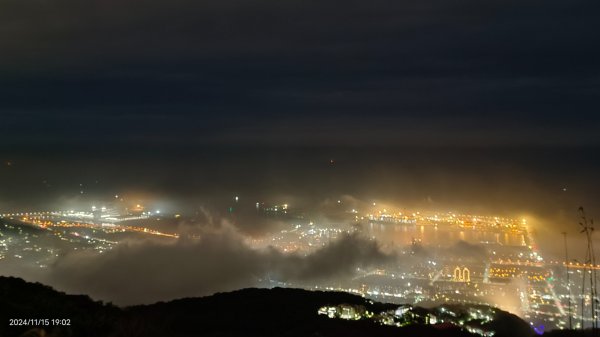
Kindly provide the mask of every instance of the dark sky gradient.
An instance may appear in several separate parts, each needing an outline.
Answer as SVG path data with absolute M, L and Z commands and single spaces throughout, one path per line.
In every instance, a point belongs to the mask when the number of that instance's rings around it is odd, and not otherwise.
M 424 203 L 434 201 L 443 205 L 502 210 L 533 210 L 550 215 L 582 205 L 597 207 L 600 134 L 600 46 L 599 1 L 519 0 L 300 1 L 80 0 L 5 0 L 0 3 L 0 159 L 14 164 L 0 169 L 1 208 L 38 207 L 46 202 L 76 198 L 82 182 L 90 194 L 108 196 L 128 189 L 183 198 L 240 193 L 263 199 L 266 195 L 300 195 L 316 200 L 342 194 Z M 559 193 L 568 186 L 568 198 Z M 335 157 L 335 168 L 327 164 Z
M 6 147 L 36 147 L 41 143 L 60 146 L 109 144 L 113 146 L 128 145 L 258 144 L 313 145 L 508 146 L 529 145 L 559 146 L 600 145 L 598 103 L 600 91 L 600 24 L 597 19 L 600 4 L 593 1 L 479 1 L 475 0 L 345 1 L 156 1 L 7 0 L 0 3 L 0 79 L 1 143 Z

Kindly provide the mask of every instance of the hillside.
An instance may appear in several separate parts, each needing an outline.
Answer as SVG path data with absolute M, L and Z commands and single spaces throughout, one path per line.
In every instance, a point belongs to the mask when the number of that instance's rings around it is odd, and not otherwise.
M 322 292 L 293 289 L 245 289 L 227 293 L 220 293 L 209 297 L 180 299 L 164 303 L 123 308 L 95 301 L 86 296 L 67 295 L 40 284 L 27 282 L 16 278 L 0 277 L 0 336 L 12 337 L 27 336 L 69 337 L 74 336 L 105 337 L 170 336 L 177 337 L 200 336 L 319 336 L 327 337 L 378 336 L 473 336 L 469 332 L 451 324 L 426 325 L 422 324 L 413 324 L 402 327 L 380 325 L 375 319 L 350 320 L 332 319 L 316 313 L 323 306 L 344 304 L 363 307 L 369 312 L 384 312 L 395 309 L 397 305 L 372 302 L 358 296 L 337 292 Z M 498 330 L 495 336 L 530 336 L 531 332 L 526 323 L 514 316 L 500 311 L 490 323 Z M 53 322 L 38 321 L 38 326 L 9 326 L 9 319 L 69 319 L 70 326 L 55 326 Z M 428 310 L 416 308 L 424 312 Z

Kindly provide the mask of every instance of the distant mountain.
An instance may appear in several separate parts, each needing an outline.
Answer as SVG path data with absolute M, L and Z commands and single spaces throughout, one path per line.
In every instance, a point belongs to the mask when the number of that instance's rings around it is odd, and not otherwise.
M 122 308 L 92 300 L 86 296 L 65 294 L 38 283 L 29 283 L 17 278 L 0 277 L 0 336 L 13 337 L 26 336 L 67 337 L 138 337 L 241 336 L 313 336 L 317 337 L 390 336 L 475 336 L 459 326 L 447 323 L 434 325 L 414 324 L 398 327 L 382 325 L 373 319 L 352 320 L 332 319 L 316 313 L 321 307 L 341 304 L 361 307 L 371 312 L 387 312 L 395 310 L 398 306 L 373 302 L 358 296 L 339 292 L 325 292 L 278 288 L 270 289 L 247 289 L 200 298 L 189 298 L 147 305 Z M 493 329 L 498 337 L 516 337 L 533 335 L 528 325 L 517 317 L 497 309 L 493 321 L 487 323 L 487 329 Z M 21 323 L 25 320 L 38 320 L 22 326 L 9 326 L 11 319 L 17 319 L 11 323 Z M 418 307 L 417 311 L 429 312 Z M 70 323 L 68 326 L 56 325 Z

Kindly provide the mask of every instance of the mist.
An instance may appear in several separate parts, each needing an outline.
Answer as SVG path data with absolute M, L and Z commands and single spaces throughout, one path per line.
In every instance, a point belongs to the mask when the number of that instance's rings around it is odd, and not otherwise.
M 58 258 L 48 269 L 42 272 L 16 267 L 11 273 L 31 281 L 43 282 L 68 293 L 87 294 L 97 300 L 108 301 L 120 305 L 145 304 L 185 297 L 205 296 L 218 292 L 231 291 L 236 289 L 269 285 L 268 278 L 281 282 L 324 282 L 351 277 L 357 268 L 366 268 L 383 265 L 394 261 L 394 255 L 382 251 L 376 242 L 355 234 L 347 234 L 308 255 L 285 254 L 272 247 L 264 249 L 253 249 L 246 243 L 248 238 L 232 225 L 225 221 L 217 226 L 202 226 L 198 230 L 201 234 L 199 239 L 182 238 L 170 243 L 151 240 L 121 242 L 114 250 L 99 254 L 84 252 L 74 252 Z

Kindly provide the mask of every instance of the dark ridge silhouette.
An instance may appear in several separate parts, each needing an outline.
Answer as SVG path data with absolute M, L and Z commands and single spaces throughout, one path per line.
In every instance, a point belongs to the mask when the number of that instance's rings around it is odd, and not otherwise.
M 34 328 L 39 328 L 51 333 L 46 336 L 110 336 L 121 313 L 121 309 L 109 304 L 105 304 L 91 300 L 88 296 L 78 295 L 69 295 L 54 290 L 50 287 L 37 283 L 29 283 L 19 278 L 7 277 L 0 277 L 0 316 L 2 320 L 0 327 L 0 336 L 18 336 L 26 332 L 28 336 L 36 336 Z M 70 319 L 70 326 L 34 326 L 30 325 L 24 326 L 9 326 L 9 319 Z
M 372 320 L 349 321 L 318 316 L 317 311 L 321 306 L 346 304 L 363 306 L 368 310 L 376 313 L 396 309 L 397 305 L 378 303 L 348 293 L 312 291 L 280 288 L 268 289 L 245 289 L 227 293 L 220 293 L 202 298 L 188 298 L 154 304 L 120 308 L 110 304 L 94 301 L 87 296 L 66 294 L 39 283 L 29 283 L 17 278 L 0 277 L 0 316 L 3 322 L 0 326 L 0 336 L 13 337 L 29 336 L 60 337 L 140 337 L 167 336 L 178 337 L 201 336 L 318 336 L 323 337 L 384 336 L 476 336 L 457 326 L 451 325 L 410 325 L 400 328 L 382 325 Z M 532 336 L 532 332 L 524 321 L 506 312 L 499 311 L 494 320 L 487 324 L 497 330 L 497 337 Z M 70 326 L 35 325 L 9 326 L 9 319 L 70 319 Z M 551 336 L 569 336 L 558 333 Z M 427 309 L 417 308 L 422 311 L 427 313 Z M 461 310 L 460 306 L 454 306 L 457 310 Z

